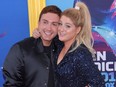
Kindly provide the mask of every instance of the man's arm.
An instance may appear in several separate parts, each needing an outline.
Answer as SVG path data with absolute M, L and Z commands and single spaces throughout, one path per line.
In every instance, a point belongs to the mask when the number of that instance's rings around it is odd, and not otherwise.
M 22 60 L 23 56 L 21 52 L 21 50 L 18 44 L 15 44 L 10 50 L 4 62 L 3 67 L 3 76 L 5 81 L 3 85 L 5 87 L 22 87 L 23 83 L 23 81 L 24 77 L 23 79 L 24 73 L 24 67 L 23 58 Z

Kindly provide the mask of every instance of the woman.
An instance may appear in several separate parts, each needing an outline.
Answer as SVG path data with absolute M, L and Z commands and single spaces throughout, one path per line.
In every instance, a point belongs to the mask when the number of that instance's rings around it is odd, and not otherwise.
M 94 49 L 92 48 L 93 44 L 93 39 L 91 29 L 91 21 L 90 14 L 87 7 L 84 3 L 80 2 L 79 2 L 75 4 L 77 5 L 75 6 L 77 7 L 68 9 L 63 12 L 61 17 L 59 26 L 58 31 L 59 40 L 65 43 L 63 47 L 59 45 L 58 50 L 55 56 L 55 71 L 58 82 L 61 86 L 62 87 L 84 87 L 88 84 L 91 87 L 104 87 L 104 82 L 98 69 L 94 64 L 93 59 L 95 55 L 94 53 Z
M 55 73 L 57 81 L 57 87 L 84 87 L 87 85 L 90 87 L 105 87 L 103 78 L 102 77 L 99 70 L 98 69 L 95 65 L 93 61 L 93 59 L 95 56 L 93 46 L 93 39 L 91 29 L 91 21 L 90 14 L 86 5 L 82 2 L 77 2 L 75 8 L 71 8 L 66 10 L 62 13 L 61 18 L 59 24 L 58 32 L 59 40 L 63 42 L 65 44 L 61 45 L 59 43 L 57 51 L 54 56 L 55 58 L 54 62 L 55 64 Z

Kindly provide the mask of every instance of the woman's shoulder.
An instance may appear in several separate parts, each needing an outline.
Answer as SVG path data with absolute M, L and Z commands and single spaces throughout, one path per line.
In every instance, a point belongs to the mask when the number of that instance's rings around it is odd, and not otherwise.
M 87 59 L 85 60 L 93 60 L 92 55 L 88 49 L 84 44 L 81 44 L 80 46 L 76 48 L 73 52 L 73 54 L 75 57 L 76 58 L 79 60 L 79 59 L 83 60 Z
M 79 44 L 81 45 L 77 47 L 75 51 L 77 54 L 91 54 L 87 47 L 83 44 Z

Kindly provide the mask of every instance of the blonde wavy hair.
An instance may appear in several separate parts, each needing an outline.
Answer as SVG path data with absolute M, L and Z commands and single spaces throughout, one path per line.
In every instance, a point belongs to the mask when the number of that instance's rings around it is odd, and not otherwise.
M 90 13 L 88 9 L 88 8 L 85 3 L 81 2 L 77 2 L 76 5 L 76 7 L 74 8 L 70 8 L 64 11 L 63 11 L 61 15 L 63 16 L 63 15 L 71 19 L 75 26 L 77 27 L 81 27 L 81 29 L 76 38 L 77 44 L 71 51 L 74 51 L 80 44 L 84 44 L 89 50 L 93 55 L 94 57 L 95 51 L 93 48 L 94 40 L 92 35 L 92 31 L 91 18 Z

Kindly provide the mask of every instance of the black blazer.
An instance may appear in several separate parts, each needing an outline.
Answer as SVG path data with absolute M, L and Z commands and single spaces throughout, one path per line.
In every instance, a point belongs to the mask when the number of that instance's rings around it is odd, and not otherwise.
M 42 42 L 40 38 L 39 39 L 35 39 L 31 37 L 32 38 L 28 38 L 22 41 L 17 43 L 14 45 L 13 45 L 8 54 L 3 65 L 3 75 L 5 79 L 4 87 L 47 87 L 48 79 L 49 75 L 50 59 L 44 51 L 44 48 Z M 50 49 L 53 49 L 53 45 L 52 48 Z M 54 84 L 54 81 L 53 82 Z

